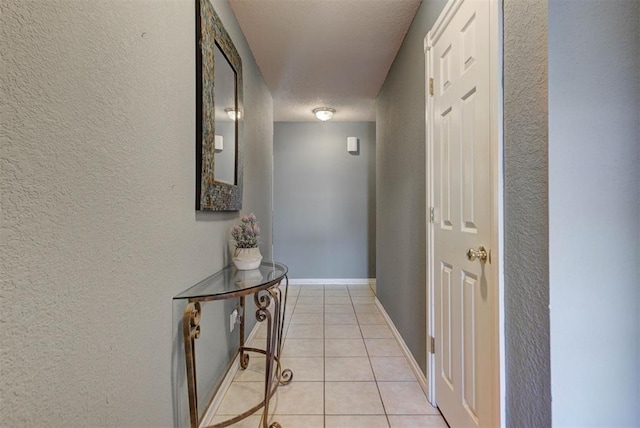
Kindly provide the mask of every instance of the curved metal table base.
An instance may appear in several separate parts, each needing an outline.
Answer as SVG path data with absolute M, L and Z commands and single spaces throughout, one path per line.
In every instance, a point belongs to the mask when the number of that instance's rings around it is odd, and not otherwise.
M 183 327 L 191 424 L 191 428 L 199 428 L 200 419 L 197 407 L 197 396 L 195 350 L 195 340 L 199 338 L 201 333 L 200 321 L 202 308 L 200 302 L 228 298 L 238 297 L 241 309 L 240 324 L 240 345 L 238 349 L 241 369 L 247 369 L 249 362 L 249 352 L 259 353 L 265 356 L 264 400 L 239 415 L 205 428 L 222 428 L 235 424 L 263 408 L 261 424 L 263 428 L 282 428 L 278 421 L 268 424 L 270 401 L 279 386 L 289 384 L 293 378 L 293 372 L 289 369 L 282 369 L 280 359 L 282 348 L 282 338 L 288 291 L 288 278 L 285 273 L 283 277 L 253 292 L 254 302 L 257 308 L 255 314 L 256 320 L 261 323 L 266 322 L 267 327 L 266 350 L 245 346 L 244 330 L 245 316 L 245 296 L 251 293 L 243 291 L 221 297 L 204 296 L 191 299 L 185 310 L 183 318 Z M 284 290 L 280 287 L 283 278 L 285 282 Z
M 287 385 L 293 380 L 293 373 L 291 369 L 282 369 L 281 366 L 279 357 L 274 357 L 274 362 L 276 363 L 275 378 L 272 383 L 271 381 L 272 387 L 268 394 L 268 396 L 259 403 L 237 416 L 210 426 L 204 427 L 205 428 L 221 428 L 233 425 L 251 415 L 261 408 L 265 409 L 262 418 L 262 423 L 263 427 L 274 428 L 282 428 L 280 424 L 274 421 L 268 426 L 268 408 L 266 404 L 273 396 L 280 385 Z M 266 356 L 267 352 L 264 350 L 255 348 L 246 347 L 242 348 L 244 352 L 253 352 L 262 354 Z M 246 358 L 246 364 L 243 369 L 248 366 L 249 358 L 249 354 L 243 354 Z

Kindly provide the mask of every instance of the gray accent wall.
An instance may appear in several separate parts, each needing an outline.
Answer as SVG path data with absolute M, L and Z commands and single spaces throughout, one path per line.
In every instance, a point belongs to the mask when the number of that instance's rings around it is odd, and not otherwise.
M 547 170 L 546 2 L 524 2 L 517 0 L 504 0 L 504 78 L 505 246 L 506 426 L 551 426 L 551 415 L 549 337 L 548 209 Z M 422 369 L 426 367 L 426 269 L 425 106 L 425 85 L 423 40 L 445 5 L 443 1 L 422 3 L 378 97 L 377 108 L 377 171 L 378 179 L 377 210 L 378 222 L 377 283 L 378 297 L 400 332 Z
M 378 298 L 393 321 L 422 370 L 426 371 L 426 203 L 425 62 L 423 42 L 425 36 L 446 4 L 446 0 L 422 2 L 410 28 L 377 98 L 376 129 L 376 167 L 377 183 L 376 204 L 377 222 L 376 285 Z
M 640 212 L 639 73 L 639 3 L 630 1 L 503 0 L 504 225 L 505 421 L 507 427 L 579 426 L 638 426 L 639 420 L 640 260 Z M 422 40 L 442 9 L 444 2 L 423 2 L 379 95 L 377 106 L 377 280 L 378 296 L 419 363 L 425 364 L 424 231 L 426 213 L 424 201 L 424 74 Z
M 549 346 L 549 291 L 548 154 L 547 49 L 547 1 L 503 0 L 504 52 L 503 58 L 504 158 L 504 305 L 506 408 L 506 427 L 551 427 L 550 355 Z
M 629 0 L 592 0 L 587 2 L 550 0 L 549 5 L 549 159 L 551 362 L 553 405 L 553 425 L 559 427 L 593 426 L 640 427 L 640 115 L 640 2 Z
M 99 2 L 52 0 L 42 2 L 3 2 L 0 16 L 2 68 L 0 183 L 2 219 L 0 247 L 0 425 L 12 427 L 67 426 L 122 426 L 155 427 L 188 426 L 182 347 L 172 312 L 172 297 L 228 264 L 229 229 L 240 214 L 195 212 L 195 3 L 191 1 L 132 1 L 106 0 Z M 271 259 L 271 196 L 273 115 L 272 98 L 226 0 L 212 1 L 242 58 L 244 71 L 245 141 L 244 212 L 255 211 L 262 225 L 263 255 Z M 206 365 L 218 374 L 225 369 L 237 339 L 228 333 L 228 308 L 208 310 L 201 333 L 215 340 L 216 356 L 207 356 Z
M 374 278 L 376 270 L 375 243 L 376 225 L 376 190 L 375 165 L 376 149 L 375 122 L 277 122 L 274 126 L 274 235 L 274 257 L 288 266 L 291 279 L 339 278 Z M 347 152 L 347 137 L 357 137 L 359 141 L 359 152 L 355 154 Z

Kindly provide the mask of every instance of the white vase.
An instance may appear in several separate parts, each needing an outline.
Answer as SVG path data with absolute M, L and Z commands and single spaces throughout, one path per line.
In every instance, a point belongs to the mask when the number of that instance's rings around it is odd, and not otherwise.
M 237 284 L 241 286 L 254 285 L 261 284 L 263 279 L 262 272 L 258 269 L 253 269 L 251 270 L 238 270 L 235 272 L 234 281 Z
M 250 270 L 255 269 L 259 267 L 263 257 L 260 252 L 259 248 L 236 248 L 233 259 L 234 264 L 238 270 Z

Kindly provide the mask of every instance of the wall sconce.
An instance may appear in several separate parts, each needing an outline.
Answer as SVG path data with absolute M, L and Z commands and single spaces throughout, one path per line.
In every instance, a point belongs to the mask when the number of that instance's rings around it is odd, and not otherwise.
M 358 152 L 358 146 L 359 141 L 357 137 L 347 137 L 347 149 L 349 153 L 357 154 Z
M 234 121 L 241 119 L 241 113 L 240 111 L 233 108 L 226 108 L 225 111 L 230 119 Z
M 336 110 L 331 108 L 325 107 L 320 107 L 315 109 L 314 108 L 313 112 L 317 118 L 318 119 L 322 121 L 327 121 L 331 119 Z
M 215 135 L 214 142 L 214 149 L 217 151 L 222 151 L 223 149 L 223 136 L 221 135 Z

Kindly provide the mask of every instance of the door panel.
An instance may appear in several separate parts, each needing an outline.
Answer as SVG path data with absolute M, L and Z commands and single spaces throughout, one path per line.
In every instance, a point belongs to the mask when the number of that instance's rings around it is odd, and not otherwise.
M 453 382 L 451 368 L 452 351 L 451 322 L 451 281 L 452 267 L 442 262 L 441 267 L 441 291 L 442 289 L 441 298 L 442 318 L 440 323 L 441 327 L 442 349 L 441 368 L 440 373 L 451 389 L 453 389 Z
M 448 230 L 452 230 L 451 205 L 451 173 L 452 169 L 451 164 L 451 117 L 452 108 L 448 107 L 441 115 L 440 148 L 441 153 L 440 162 L 440 190 L 441 200 L 440 204 L 442 215 L 442 220 L 441 227 Z
M 497 400 L 492 389 L 493 370 L 492 351 L 496 338 L 492 322 L 494 318 L 496 287 L 489 268 L 478 260 L 471 262 L 466 255 L 467 249 L 489 248 L 491 241 L 491 191 L 489 45 L 489 0 L 459 0 L 448 17 L 449 21 L 440 29 L 429 50 L 434 91 L 430 104 L 432 167 L 431 175 L 432 202 L 438 214 L 430 226 L 433 238 L 434 289 L 436 350 L 435 357 L 435 388 L 437 404 L 452 428 L 493 425 L 493 400 Z
M 476 345 L 475 341 L 476 337 L 475 330 L 476 295 L 475 290 L 477 286 L 477 278 L 472 274 L 462 271 L 463 307 L 463 313 L 462 333 L 463 341 L 463 356 L 462 377 L 463 403 L 474 419 L 477 419 L 476 384 Z
M 477 233 L 477 229 L 474 217 L 474 205 L 475 201 L 474 194 L 475 171 L 474 164 L 475 140 L 475 112 L 477 108 L 475 101 L 476 87 L 462 97 L 461 118 L 461 130 L 462 134 L 461 143 L 461 151 L 462 163 L 460 171 L 462 175 L 461 202 L 462 200 L 461 219 L 461 231 L 468 233 Z
M 463 68 L 463 72 L 470 68 L 476 58 L 476 36 L 477 38 L 476 29 L 476 15 L 474 12 L 467 22 L 466 22 L 461 31 L 462 58 Z

